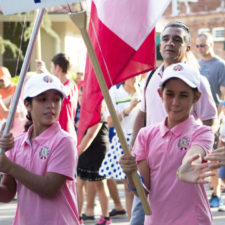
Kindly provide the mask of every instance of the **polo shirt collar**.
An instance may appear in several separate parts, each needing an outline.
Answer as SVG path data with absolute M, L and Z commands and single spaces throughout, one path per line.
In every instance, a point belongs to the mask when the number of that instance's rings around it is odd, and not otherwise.
M 59 122 L 58 121 L 54 123 L 48 128 L 44 131 L 38 136 L 33 139 L 33 141 L 38 142 L 36 143 L 42 144 L 44 143 L 51 138 L 53 133 L 57 133 L 57 131 L 61 129 Z M 22 145 L 24 145 L 26 143 L 30 143 L 30 138 L 33 128 L 33 124 L 28 130 L 25 135 L 23 140 Z
M 191 114 L 186 120 L 177 125 L 171 129 L 168 129 L 166 125 L 166 122 L 168 118 L 167 116 L 162 123 L 160 125 L 160 132 L 162 137 L 164 137 L 168 132 L 172 132 L 175 136 L 180 136 L 184 131 L 184 127 L 187 127 L 194 123 L 195 121 L 194 117 Z

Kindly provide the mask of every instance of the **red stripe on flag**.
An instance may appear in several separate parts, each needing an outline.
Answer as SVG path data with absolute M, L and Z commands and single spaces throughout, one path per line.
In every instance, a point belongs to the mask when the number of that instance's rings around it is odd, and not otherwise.
M 98 41 L 96 39 L 91 22 L 89 25 L 89 35 L 96 53 L 98 59 L 108 88 L 125 80 L 133 76 L 152 70 L 155 66 L 156 59 L 155 32 L 154 30 L 150 33 L 137 51 L 128 45 L 102 23 L 98 18 L 97 11 L 94 3 L 92 3 L 91 16 L 91 20 L 94 26 Z M 84 86 L 82 99 L 82 103 L 78 133 L 78 143 L 79 143 L 85 131 L 90 127 L 100 121 L 101 103 L 103 97 L 96 77 L 88 55 L 87 58 L 85 71 Z M 106 68 L 103 61 L 105 60 L 112 82 L 110 80 Z

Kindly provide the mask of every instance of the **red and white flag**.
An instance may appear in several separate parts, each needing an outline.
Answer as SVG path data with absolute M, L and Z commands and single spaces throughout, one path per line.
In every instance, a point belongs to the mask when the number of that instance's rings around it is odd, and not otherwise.
M 131 77 L 151 70 L 155 67 L 156 55 L 155 33 L 154 28 L 156 23 L 163 13 L 171 0 L 93 0 L 91 10 L 89 29 L 89 35 L 93 45 L 107 84 L 108 88 L 125 80 Z M 79 123 L 78 142 L 80 141 L 86 129 L 100 121 L 101 102 L 103 98 L 102 94 L 89 57 L 87 57 L 85 72 L 84 85 L 82 100 L 81 114 Z

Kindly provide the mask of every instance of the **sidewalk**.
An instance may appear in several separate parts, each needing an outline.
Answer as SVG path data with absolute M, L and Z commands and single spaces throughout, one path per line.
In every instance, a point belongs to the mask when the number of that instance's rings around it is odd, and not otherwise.
M 15 200 L 10 203 L 4 204 L 0 204 L 0 225 L 11 225 L 14 217 L 16 206 L 16 200 Z M 218 212 L 218 208 L 213 208 L 212 211 L 214 221 L 213 225 L 224 225 L 225 223 L 225 212 Z M 125 216 L 123 217 L 117 218 L 113 218 L 112 221 L 113 223 L 111 224 L 124 225 L 129 225 L 129 222 L 127 217 Z M 118 185 L 120 197 L 123 204 L 124 205 L 125 205 L 125 201 L 123 189 L 123 184 L 120 184 Z M 95 215 L 96 221 L 100 216 L 101 212 L 99 203 L 100 202 L 96 201 L 95 211 Z M 208 186 L 206 186 L 208 197 L 210 197 L 211 191 L 210 192 Z M 110 202 L 110 207 L 109 205 L 110 211 L 113 207 L 113 203 L 111 199 Z M 85 223 L 88 225 L 93 225 L 96 223 Z M 222 197 L 225 201 L 225 195 L 223 192 Z

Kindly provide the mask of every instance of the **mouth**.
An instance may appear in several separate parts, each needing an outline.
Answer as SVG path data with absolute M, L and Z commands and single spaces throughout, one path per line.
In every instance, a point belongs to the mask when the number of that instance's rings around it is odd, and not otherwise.
M 175 51 L 171 49 L 166 49 L 165 52 L 174 53 Z
M 54 116 L 56 114 L 52 112 L 48 112 L 43 114 L 46 116 Z

